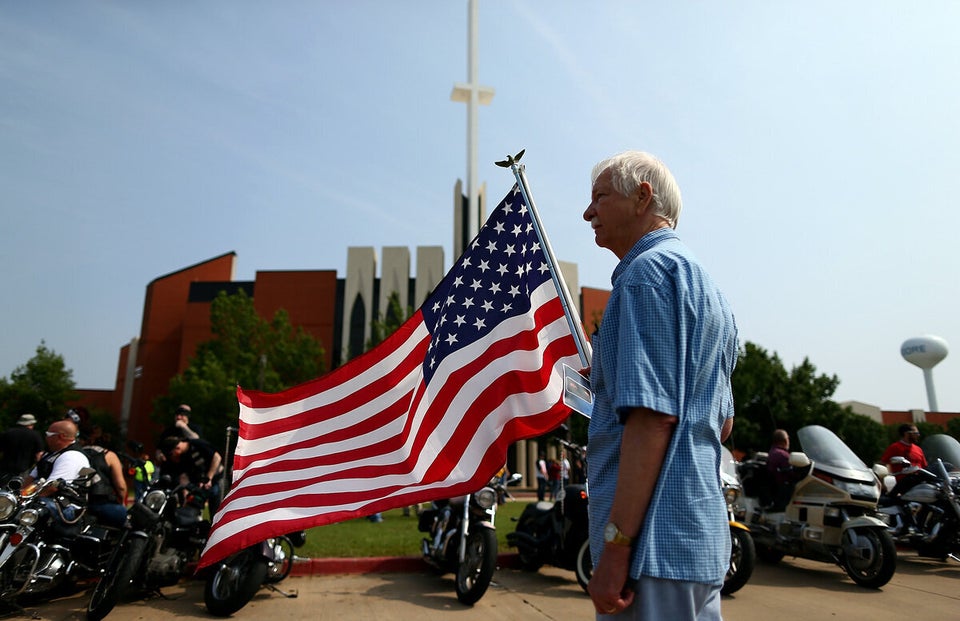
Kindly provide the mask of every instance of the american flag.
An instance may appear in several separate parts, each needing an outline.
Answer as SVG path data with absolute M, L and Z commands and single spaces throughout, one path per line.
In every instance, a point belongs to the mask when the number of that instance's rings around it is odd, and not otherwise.
M 472 243 L 418 311 L 380 345 L 316 380 L 273 395 L 239 389 L 240 428 L 234 463 L 234 483 L 215 518 L 201 561 L 203 567 L 266 538 L 412 504 L 470 493 L 484 486 L 503 465 L 512 442 L 546 433 L 560 424 L 571 412 L 562 402 L 563 364 L 579 368 L 576 345 L 522 193 L 516 185 L 489 217 Z

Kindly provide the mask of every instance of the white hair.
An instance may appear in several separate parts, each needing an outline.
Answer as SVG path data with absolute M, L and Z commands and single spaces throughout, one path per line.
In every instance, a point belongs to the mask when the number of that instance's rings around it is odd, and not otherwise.
M 611 170 L 611 183 L 616 190 L 625 196 L 632 195 L 643 182 L 648 182 L 653 191 L 653 212 L 667 220 L 670 226 L 675 229 L 682 209 L 682 201 L 679 187 L 671 172 L 662 161 L 649 153 L 634 150 L 623 152 L 606 159 L 595 165 L 592 171 L 591 182 L 595 183 L 597 178 L 607 170 Z

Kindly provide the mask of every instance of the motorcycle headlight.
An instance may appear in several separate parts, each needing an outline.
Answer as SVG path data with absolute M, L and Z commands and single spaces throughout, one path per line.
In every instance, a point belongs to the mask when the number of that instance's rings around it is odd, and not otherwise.
M 495 491 L 490 488 L 485 487 L 475 494 L 475 500 L 480 507 L 484 509 L 488 509 L 496 504 L 497 497 Z
M 725 499 L 727 504 L 731 505 L 735 504 L 739 496 L 739 491 L 735 488 L 731 487 L 727 487 L 724 491 Z
M 33 526 L 38 521 L 39 517 L 39 512 L 35 509 L 26 509 L 20 513 L 19 520 L 20 524 L 26 526 Z
M 0 521 L 6 521 L 15 511 L 18 503 L 16 497 L 12 494 L 8 492 L 0 492 Z
M 146 506 L 155 512 L 159 512 L 162 508 L 166 499 L 166 492 L 162 490 L 155 490 L 148 492 L 143 501 Z

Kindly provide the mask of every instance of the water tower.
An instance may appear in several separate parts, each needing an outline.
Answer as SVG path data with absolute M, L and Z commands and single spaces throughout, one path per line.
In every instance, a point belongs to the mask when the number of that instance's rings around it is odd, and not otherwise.
M 945 340 L 937 336 L 927 335 L 922 337 L 911 338 L 903 342 L 901 346 L 901 355 L 907 361 L 919 367 L 923 370 L 930 412 L 939 412 L 937 404 L 932 375 L 932 369 L 948 355 L 948 348 Z

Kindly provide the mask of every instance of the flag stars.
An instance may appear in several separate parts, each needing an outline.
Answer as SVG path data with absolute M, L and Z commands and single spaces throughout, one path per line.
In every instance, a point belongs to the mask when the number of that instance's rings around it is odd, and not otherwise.
M 484 273 L 488 270 L 492 268 L 489 267 L 489 263 L 487 260 L 483 260 L 480 264 L 479 268 L 482 273 Z
M 494 283 L 491 283 L 490 289 L 489 289 L 491 293 L 496 294 L 500 292 L 501 290 L 500 284 L 496 282 L 492 282 Z
M 482 319 L 478 317 L 474 324 L 475 327 L 479 330 L 483 329 L 485 326 L 485 321 Z
M 505 313 L 509 313 L 512 309 L 512 305 L 506 302 L 501 310 L 501 312 Z
M 473 298 L 465 298 L 463 304 L 464 307 L 467 308 L 474 306 L 474 303 Z
M 501 263 L 496 271 L 501 275 L 501 277 L 505 275 L 508 271 L 508 269 L 506 265 Z
M 458 275 L 455 279 L 453 285 L 453 287 L 457 287 L 462 285 L 463 283 L 463 277 Z
M 492 310 L 493 309 L 493 305 L 491 301 L 490 300 L 486 300 L 482 305 L 483 309 L 488 312 Z
M 476 291 L 482 287 L 480 280 L 476 279 L 473 279 L 472 283 L 469 287 Z
M 453 344 L 457 342 L 457 338 L 456 334 L 452 333 L 450 333 L 445 340 L 446 340 L 448 345 L 452 346 Z
M 519 288 L 516 286 L 511 286 L 509 291 L 508 293 L 511 297 L 515 297 L 520 294 Z
M 454 319 L 454 323 L 458 326 L 462 326 L 465 322 L 466 323 L 465 317 L 462 315 L 457 315 L 455 321 Z
M 545 262 L 541 262 L 538 271 L 542 274 L 549 271 L 549 267 L 547 266 Z
M 513 235 L 517 238 L 521 233 L 523 228 L 519 225 L 515 225 L 512 231 Z
M 455 302 L 454 296 L 451 295 L 447 297 L 446 301 L 445 306 L 449 306 Z
M 511 256 L 516 253 L 515 246 L 516 245 L 511 244 L 506 246 L 505 253 L 509 256 Z
M 505 232 L 505 228 L 502 222 L 497 222 L 495 226 L 493 227 L 495 232 L 496 230 L 497 234 Z
M 497 251 L 497 245 L 495 241 L 491 240 L 488 244 L 486 248 L 488 252 L 493 253 Z

